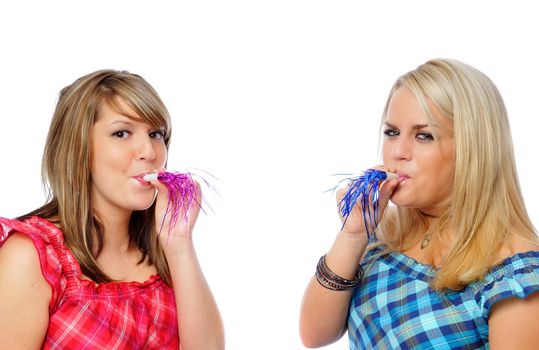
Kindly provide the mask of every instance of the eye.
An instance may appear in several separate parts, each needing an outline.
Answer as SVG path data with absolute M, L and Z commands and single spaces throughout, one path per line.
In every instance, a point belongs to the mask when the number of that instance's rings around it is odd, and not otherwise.
M 416 133 L 416 138 L 422 141 L 433 141 L 434 139 L 433 135 L 431 133 L 425 132 L 421 132 L 417 134 Z
M 400 133 L 396 130 L 392 129 L 388 129 L 384 130 L 383 134 L 388 137 L 392 137 L 400 135 L 398 134 Z
M 149 136 L 154 139 L 163 140 L 164 140 L 165 136 L 165 131 L 163 130 L 154 130 L 149 133 Z
M 126 130 L 119 130 L 112 133 L 113 138 L 114 137 L 121 138 L 126 138 L 128 136 L 130 132 Z

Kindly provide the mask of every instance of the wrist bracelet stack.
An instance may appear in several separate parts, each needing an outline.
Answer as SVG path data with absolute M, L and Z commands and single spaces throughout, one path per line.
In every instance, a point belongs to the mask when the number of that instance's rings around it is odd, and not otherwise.
M 325 261 L 325 255 L 320 258 L 317 266 L 315 275 L 318 282 L 324 287 L 331 290 L 336 291 L 344 291 L 352 289 L 359 283 L 362 278 L 364 273 L 361 267 L 359 267 L 353 280 L 349 280 L 341 277 L 336 274 L 330 270 Z

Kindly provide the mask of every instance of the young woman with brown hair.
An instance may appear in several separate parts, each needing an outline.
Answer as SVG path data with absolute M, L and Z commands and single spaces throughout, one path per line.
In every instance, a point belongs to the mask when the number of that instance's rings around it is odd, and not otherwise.
M 48 134 L 43 159 L 43 179 L 50 192 L 47 204 L 15 220 L 0 218 L 0 349 L 79 349 L 83 348 L 136 349 L 224 349 L 222 320 L 198 262 L 191 235 L 200 208 L 194 204 L 188 214 L 189 222 L 183 222 L 169 230 L 169 216 L 163 221 L 168 199 L 167 188 L 158 181 L 146 182 L 142 177 L 149 173 L 164 170 L 171 133 L 171 121 L 166 108 L 153 88 L 140 76 L 123 71 L 101 70 L 82 77 L 61 91 Z

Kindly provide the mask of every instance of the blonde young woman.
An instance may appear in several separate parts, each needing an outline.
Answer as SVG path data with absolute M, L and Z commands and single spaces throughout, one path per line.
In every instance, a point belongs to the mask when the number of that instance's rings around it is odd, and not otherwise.
M 16 220 L 0 218 L 0 349 L 174 349 L 224 349 L 222 324 L 217 307 L 199 265 L 191 237 L 191 232 L 200 208 L 191 206 L 188 224 L 184 222 L 169 231 L 166 219 L 161 236 L 157 234 L 162 222 L 168 197 L 167 188 L 157 181 L 149 183 L 142 179 L 143 174 L 162 170 L 166 162 L 171 129 L 168 112 L 153 88 L 138 75 L 110 70 L 101 70 L 82 77 L 61 91 L 49 132 L 43 157 L 43 175 L 50 192 L 50 198 L 44 206 Z
M 539 254 L 539 240 L 525 208 L 518 181 L 507 114 L 500 94 L 488 77 L 470 66 L 454 60 L 431 60 L 399 78 L 392 88 L 383 115 L 383 164 L 377 168 L 397 173 L 400 178 L 386 181 L 380 190 L 381 212 L 386 208 L 377 229 L 378 243 L 369 246 L 358 204 L 335 240 L 334 244 L 317 266 L 317 274 L 308 285 L 301 310 L 300 331 L 303 343 L 308 347 L 319 347 L 337 341 L 347 330 L 351 349 L 539 349 Z M 387 207 L 388 199 L 396 205 Z M 338 199 L 342 197 L 344 190 L 339 192 Z

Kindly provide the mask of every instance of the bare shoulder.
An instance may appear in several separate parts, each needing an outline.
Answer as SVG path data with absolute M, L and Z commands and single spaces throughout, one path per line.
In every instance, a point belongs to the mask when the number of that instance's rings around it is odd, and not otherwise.
M 524 235 L 513 235 L 509 237 L 507 241 L 501 248 L 499 254 L 499 262 L 514 255 L 520 253 L 524 253 L 532 251 L 539 251 L 539 238 L 532 233 L 527 235 L 531 238 L 527 239 Z
M 492 309 L 488 320 L 489 326 L 489 336 L 490 348 L 494 350 L 499 349 L 539 349 L 539 322 L 537 322 L 537 316 L 539 313 L 539 292 L 535 292 L 522 299 L 514 297 L 503 300 L 495 304 Z
M 48 325 L 48 307 L 51 297 L 51 289 L 41 272 L 40 263 L 38 253 L 31 239 L 21 233 L 14 233 L 4 244 L 0 249 L 0 310 L 0 348 L 35 348 L 40 346 Z M 7 334 L 11 336 L 3 336 Z
M 41 295 L 48 296 L 49 301 L 51 296 L 51 288 L 42 273 L 38 253 L 31 239 L 25 235 L 20 233 L 14 233 L 4 244 L 0 249 L 0 286 L 9 285 L 11 290 L 29 287 L 36 290 Z
M 9 237 L 1 248 L 0 251 L 0 258 L 4 259 L 4 262 L 10 264 L 23 264 L 22 268 L 32 266 L 32 262 L 37 262 L 39 268 L 39 260 L 34 260 L 38 258 L 38 253 L 31 239 L 27 236 L 21 233 L 16 232 Z
M 494 350 L 499 349 L 539 349 L 539 323 L 535 320 L 539 312 L 539 292 L 530 293 L 526 298 L 511 297 L 500 301 L 493 305 L 489 317 L 489 336 L 490 348 Z M 520 253 L 524 253 L 532 251 L 539 251 L 539 240 L 531 234 L 529 234 L 530 239 L 522 238 L 526 235 L 513 235 L 502 247 L 499 254 L 499 259 L 502 260 Z M 513 320 L 519 320 L 517 323 Z

